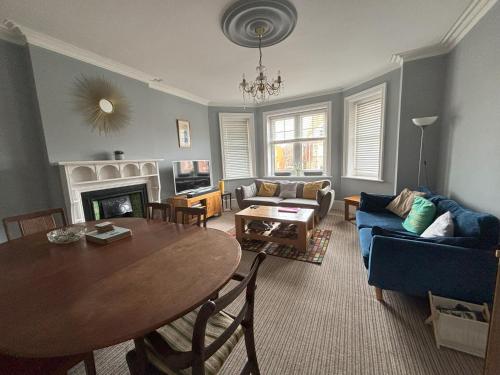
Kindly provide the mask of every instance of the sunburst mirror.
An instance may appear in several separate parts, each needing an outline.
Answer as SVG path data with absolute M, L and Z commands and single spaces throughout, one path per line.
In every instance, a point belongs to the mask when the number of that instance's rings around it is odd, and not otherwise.
M 99 134 L 108 134 L 113 132 L 117 132 L 129 124 L 131 111 L 130 106 L 124 95 L 109 81 L 103 78 L 91 78 L 83 76 L 76 79 L 74 88 L 75 108 L 82 113 L 86 120 L 93 130 L 98 130 Z

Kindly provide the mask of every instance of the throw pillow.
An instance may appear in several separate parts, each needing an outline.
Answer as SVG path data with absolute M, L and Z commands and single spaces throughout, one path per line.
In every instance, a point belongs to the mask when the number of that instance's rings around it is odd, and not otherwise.
M 263 182 L 261 185 L 257 195 L 263 197 L 270 197 L 274 196 L 275 193 L 278 186 L 277 184 L 273 183 L 267 183 Z
M 424 238 L 441 237 L 453 237 L 454 233 L 454 225 L 452 216 L 451 212 L 447 211 L 447 212 L 438 217 L 420 236 Z
M 392 200 L 386 207 L 386 209 L 403 218 L 407 216 L 412 208 L 413 203 L 416 196 L 423 196 L 426 194 L 422 192 L 412 191 L 405 187 L 401 193 Z
M 286 198 L 296 198 L 297 194 L 297 183 L 281 183 L 280 186 L 280 192 L 279 197 Z
M 436 207 L 433 203 L 426 199 L 417 195 L 415 198 L 410 212 L 405 220 L 402 225 L 407 231 L 421 235 L 420 234 L 424 232 L 427 227 L 431 224 L 434 219 L 436 212 Z
M 305 183 L 303 189 L 303 198 L 306 199 L 316 199 L 318 191 L 320 190 L 324 182 L 320 181 L 318 182 Z
M 256 196 L 257 192 L 256 184 L 254 183 L 250 184 L 252 185 L 246 186 L 242 186 L 243 197 L 244 199 Z

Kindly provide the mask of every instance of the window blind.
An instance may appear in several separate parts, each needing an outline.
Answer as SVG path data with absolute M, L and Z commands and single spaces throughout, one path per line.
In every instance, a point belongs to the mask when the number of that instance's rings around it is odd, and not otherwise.
M 345 115 L 344 128 L 344 177 L 350 177 L 373 180 L 382 180 L 383 139 L 385 108 L 386 84 L 384 83 L 352 95 L 344 99 L 344 111 Z
M 223 172 L 224 179 L 232 179 L 253 177 L 253 171 L 251 147 L 250 136 L 250 125 L 248 115 L 230 114 L 232 115 L 221 115 L 220 129 L 221 137 Z
M 360 176 L 377 178 L 379 174 L 380 166 L 381 134 L 382 126 L 382 97 L 378 96 L 354 104 L 354 109 L 351 113 L 354 140 L 353 159 L 353 171 L 356 176 Z

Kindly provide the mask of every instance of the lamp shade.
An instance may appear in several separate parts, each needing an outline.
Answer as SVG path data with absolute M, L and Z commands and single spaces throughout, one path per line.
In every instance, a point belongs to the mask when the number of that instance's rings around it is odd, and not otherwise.
M 413 118 L 412 121 L 416 126 L 427 126 L 431 125 L 435 123 L 439 117 L 437 116 L 432 116 L 430 117 L 425 117 L 417 118 Z

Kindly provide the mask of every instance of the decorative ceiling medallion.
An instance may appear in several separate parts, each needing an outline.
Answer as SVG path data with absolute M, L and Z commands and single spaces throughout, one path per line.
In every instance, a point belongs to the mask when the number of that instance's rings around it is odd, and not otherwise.
M 259 48 L 259 40 L 256 36 L 256 30 L 263 29 L 266 31 L 261 40 L 261 47 L 265 47 L 273 45 L 282 41 L 288 37 L 295 27 L 297 20 L 297 12 L 294 5 L 289 0 L 257 0 L 253 1 L 243 0 L 239 0 L 230 6 L 225 12 L 222 18 L 221 25 L 223 31 L 227 38 L 236 44 L 246 47 L 255 48 Z
M 74 91 L 75 105 L 75 109 L 82 113 L 86 120 L 93 130 L 97 130 L 101 133 L 107 134 L 119 131 L 129 123 L 131 110 L 128 102 L 118 89 L 109 81 L 103 78 L 89 78 L 82 76 L 76 79 Z

